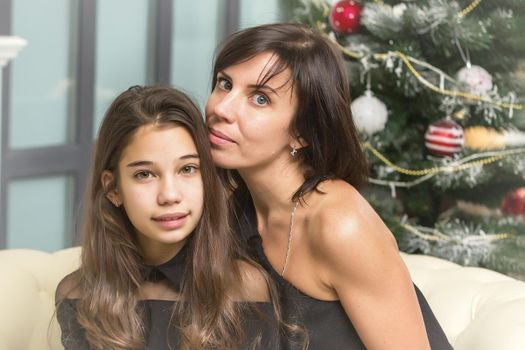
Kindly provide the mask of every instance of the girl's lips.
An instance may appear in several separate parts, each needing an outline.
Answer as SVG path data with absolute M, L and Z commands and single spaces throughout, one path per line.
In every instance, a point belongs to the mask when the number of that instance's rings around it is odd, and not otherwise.
M 224 134 L 218 131 L 214 130 L 210 128 L 208 134 L 210 142 L 215 145 L 224 145 L 234 143 L 234 141 L 230 138 Z
M 164 229 L 168 230 L 172 230 L 180 228 L 185 224 L 187 220 L 188 214 L 176 214 L 172 215 L 164 215 L 159 217 L 153 218 L 153 222 L 154 221 L 160 226 Z

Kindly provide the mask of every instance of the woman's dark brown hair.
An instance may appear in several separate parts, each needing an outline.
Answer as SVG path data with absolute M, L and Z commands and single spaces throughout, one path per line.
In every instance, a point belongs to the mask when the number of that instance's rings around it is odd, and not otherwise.
M 286 69 L 290 69 L 292 88 L 298 98 L 298 107 L 290 128 L 291 135 L 303 139 L 305 147 L 301 148 L 296 157 L 304 171 L 305 181 L 294 195 L 294 199 L 316 188 L 322 180 L 334 178 L 343 179 L 358 189 L 367 182 L 367 164 L 352 117 L 350 106 L 351 102 L 348 80 L 341 52 L 328 38 L 301 24 L 285 23 L 276 23 L 249 28 L 230 35 L 221 47 L 214 62 L 212 90 L 217 82 L 217 74 L 230 66 L 244 62 L 263 52 L 273 53 L 277 58 L 274 64 L 259 77 L 258 85 L 263 85 L 273 77 Z M 228 170 L 224 172 L 226 183 L 233 189 L 242 185 L 242 181 L 236 171 Z
M 237 349 L 243 336 L 239 307 L 232 296 L 232 290 L 241 285 L 241 274 L 237 259 L 251 262 L 240 252 L 228 225 L 226 199 L 210 153 L 206 130 L 199 109 L 185 94 L 169 87 L 156 86 L 151 87 L 133 87 L 119 95 L 109 108 L 100 129 L 86 201 L 86 211 L 83 230 L 83 246 L 80 269 L 76 276 L 75 286 L 81 289 L 77 320 L 85 330 L 86 338 L 94 349 L 143 349 L 145 332 L 141 317 L 139 289 L 142 283 L 141 272 L 142 257 L 134 229 L 123 208 L 116 208 L 105 196 L 118 185 L 118 163 L 124 150 L 140 127 L 151 124 L 160 127 L 176 126 L 185 128 L 191 135 L 198 151 L 204 191 L 202 218 L 188 240 L 188 262 L 183 278 L 182 288 L 174 314 L 174 326 L 180 329 L 182 347 L 192 349 Z M 110 170 L 115 174 L 113 183 L 105 189 L 100 181 L 103 170 Z

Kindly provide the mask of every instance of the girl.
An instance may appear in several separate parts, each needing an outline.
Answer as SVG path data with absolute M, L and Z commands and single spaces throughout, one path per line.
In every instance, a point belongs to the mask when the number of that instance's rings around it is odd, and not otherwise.
M 304 323 L 309 335 L 310 349 L 451 349 L 449 343 L 421 293 L 412 283 L 391 233 L 358 191 L 367 178 L 366 163 L 351 115 L 349 86 L 341 53 L 328 39 L 299 24 L 272 24 L 247 29 L 234 34 L 225 41 L 216 58 L 213 71 L 213 90 L 206 105 L 206 118 L 213 159 L 223 171 L 223 178 L 232 191 L 233 217 L 237 223 L 237 230 L 252 249 L 255 257 L 279 284 L 285 319 Z
M 80 268 L 62 281 L 57 290 L 57 316 L 62 329 L 62 340 L 66 349 L 224 349 L 253 348 L 273 349 L 279 346 L 274 311 L 269 301 L 271 293 L 264 272 L 241 252 L 228 228 L 226 200 L 211 157 L 204 123 L 198 109 L 185 94 L 168 87 L 133 87 L 118 96 L 106 113 L 97 142 L 83 230 L 84 239 Z

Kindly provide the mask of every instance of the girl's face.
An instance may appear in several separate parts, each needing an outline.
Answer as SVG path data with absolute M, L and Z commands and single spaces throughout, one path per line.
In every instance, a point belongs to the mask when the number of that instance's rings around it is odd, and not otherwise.
M 289 68 L 270 79 L 264 86 L 258 86 L 259 79 L 275 61 L 277 57 L 272 57 L 272 52 L 260 54 L 251 59 L 229 67 L 218 73 L 216 86 L 208 100 L 205 111 L 214 162 L 220 167 L 230 169 L 239 169 L 260 168 L 275 161 L 289 162 L 291 146 L 300 147 L 290 134 L 290 125 L 297 108 L 297 99 L 296 94 L 292 93 Z
M 185 128 L 178 126 L 164 126 L 146 125 L 136 131 L 130 143 L 124 150 L 118 165 L 119 176 L 116 189 L 110 195 L 113 202 L 121 203 L 136 231 L 146 262 L 153 264 L 159 264 L 168 260 L 180 250 L 188 237 L 194 230 L 201 216 L 203 208 L 203 184 L 199 167 L 199 157 L 192 137 Z M 102 176 L 102 182 L 107 185 L 114 175 L 110 172 L 105 171 Z

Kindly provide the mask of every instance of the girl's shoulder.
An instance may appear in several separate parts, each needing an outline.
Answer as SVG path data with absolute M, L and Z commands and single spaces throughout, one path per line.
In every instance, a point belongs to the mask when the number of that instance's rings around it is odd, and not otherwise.
M 240 281 L 239 290 L 234 292 L 234 298 L 239 301 L 254 302 L 260 302 L 269 301 L 269 293 L 267 276 L 266 276 L 261 267 L 255 266 L 250 262 L 238 259 L 236 262 L 238 265 L 240 276 Z
M 67 275 L 61 280 L 57 286 L 55 296 L 55 302 L 57 303 L 62 301 L 66 299 L 79 299 L 81 296 L 81 291 L 82 289 L 80 285 L 79 276 L 80 272 L 81 271 L 77 270 Z

